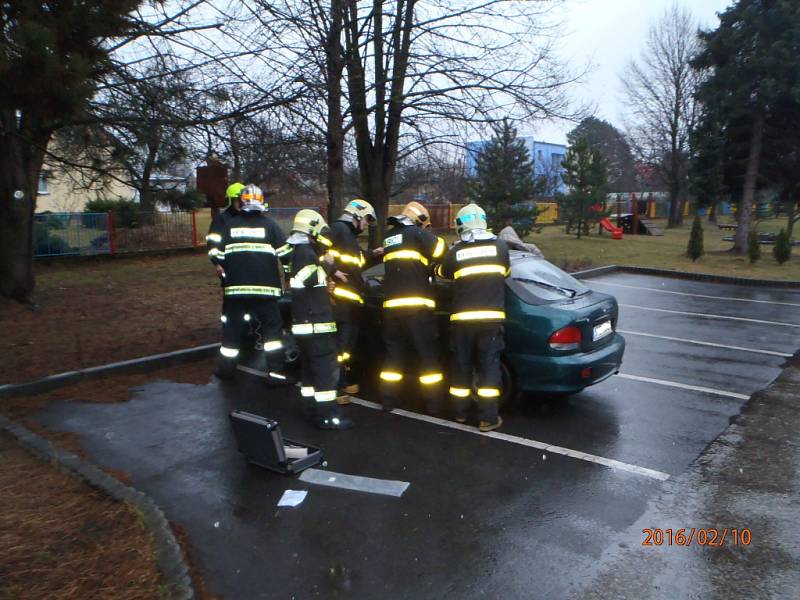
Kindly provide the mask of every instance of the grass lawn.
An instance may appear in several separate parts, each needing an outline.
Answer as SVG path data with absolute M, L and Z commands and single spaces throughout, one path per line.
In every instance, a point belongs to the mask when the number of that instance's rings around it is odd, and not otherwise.
M 792 259 L 780 266 L 772 257 L 772 245 L 761 245 L 762 258 L 751 266 L 747 257 L 735 255 L 728 251 L 733 244 L 722 240 L 733 232 L 718 229 L 716 225 L 704 222 L 704 246 L 706 254 L 694 263 L 685 255 L 692 222 L 689 218 L 684 225 L 673 229 L 666 229 L 666 221 L 657 220 L 665 235 L 658 237 L 643 235 L 624 235 L 623 240 L 612 240 L 608 231 L 598 237 L 596 227 L 588 238 L 576 239 L 574 235 L 566 235 L 562 226 L 546 226 L 540 234 L 530 234 L 526 240 L 536 244 L 551 262 L 571 270 L 615 264 L 669 269 L 694 272 L 767 279 L 800 281 L 800 247 L 794 247 Z M 785 218 L 762 221 L 757 225 L 760 232 L 776 232 L 787 223 Z

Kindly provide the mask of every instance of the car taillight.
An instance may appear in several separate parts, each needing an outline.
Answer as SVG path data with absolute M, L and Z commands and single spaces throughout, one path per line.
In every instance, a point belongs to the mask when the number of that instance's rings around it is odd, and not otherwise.
M 576 350 L 580 348 L 582 336 L 581 331 L 578 327 L 572 326 L 568 326 L 557 331 L 552 334 L 549 339 L 549 344 L 552 349 L 561 351 Z

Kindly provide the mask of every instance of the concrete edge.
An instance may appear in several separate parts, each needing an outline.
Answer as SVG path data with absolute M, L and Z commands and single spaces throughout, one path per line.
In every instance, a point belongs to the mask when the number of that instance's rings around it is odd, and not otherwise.
M 91 486 L 102 491 L 115 500 L 128 503 L 138 511 L 145 526 L 152 536 L 156 562 L 161 576 L 162 583 L 169 592 L 170 600 L 192 600 L 196 597 L 189 569 L 180 546 L 177 541 L 164 514 L 155 502 L 148 496 L 132 487 L 126 485 L 106 473 L 96 466 L 71 453 L 65 451 L 55 446 L 49 441 L 35 434 L 23 426 L 0 415 L 0 429 L 15 437 L 26 450 L 39 457 L 54 462 Z
M 215 354 L 221 344 L 216 343 L 177 351 L 147 356 L 85 369 L 52 375 L 36 380 L 15 384 L 0 385 L 0 398 L 7 398 L 16 396 L 37 394 L 49 391 L 84 380 L 93 379 L 112 374 L 129 374 L 145 372 L 158 368 L 162 368 L 201 359 Z
M 679 279 L 683 279 L 750 286 L 759 286 L 764 287 L 800 289 L 800 281 L 761 279 L 738 277 L 705 273 L 696 273 L 650 267 L 645 267 L 621 265 L 611 265 L 569 273 L 574 277 L 581 279 L 586 279 L 616 272 L 624 272 L 637 274 L 654 275 Z

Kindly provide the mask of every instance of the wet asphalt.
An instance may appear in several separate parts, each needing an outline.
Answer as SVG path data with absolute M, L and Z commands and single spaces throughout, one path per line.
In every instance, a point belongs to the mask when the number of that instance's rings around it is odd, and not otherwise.
M 565 598 L 576 594 L 599 574 L 599 565 L 618 548 L 623 535 L 649 510 L 670 482 L 585 460 L 354 405 L 347 409 L 358 423 L 353 432 L 323 432 L 310 428 L 303 419 L 294 388 L 267 389 L 259 379 L 242 374 L 236 384 L 196 386 L 162 381 L 139 388 L 130 403 L 111 405 L 55 404 L 36 418 L 53 429 L 81 432 L 88 455 L 101 464 L 131 473 L 133 484 L 160 504 L 170 520 L 187 528 L 195 561 L 204 573 L 210 592 L 228 598 Z M 800 292 L 620 274 L 587 280 L 589 287 L 615 295 L 621 305 L 618 327 L 628 342 L 621 374 L 556 404 L 531 399 L 506 412 L 503 433 L 658 471 L 673 480 L 680 477 L 740 411 L 747 396 L 771 382 L 800 344 Z M 278 419 L 285 435 L 324 448 L 330 471 L 410 482 L 401 499 L 315 486 L 248 466 L 237 452 L 226 414 L 237 407 Z M 309 490 L 306 500 L 297 508 L 275 507 L 285 489 Z

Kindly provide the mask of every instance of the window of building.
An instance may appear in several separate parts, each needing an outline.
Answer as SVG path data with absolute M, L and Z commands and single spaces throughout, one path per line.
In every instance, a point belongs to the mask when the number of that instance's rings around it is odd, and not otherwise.
M 563 160 L 564 156 L 563 154 L 557 154 L 555 153 L 551 155 L 552 164 L 553 168 L 559 169 Z
M 42 170 L 40 173 L 38 185 L 38 195 L 45 195 L 49 194 L 48 180 L 50 175 L 48 171 Z

